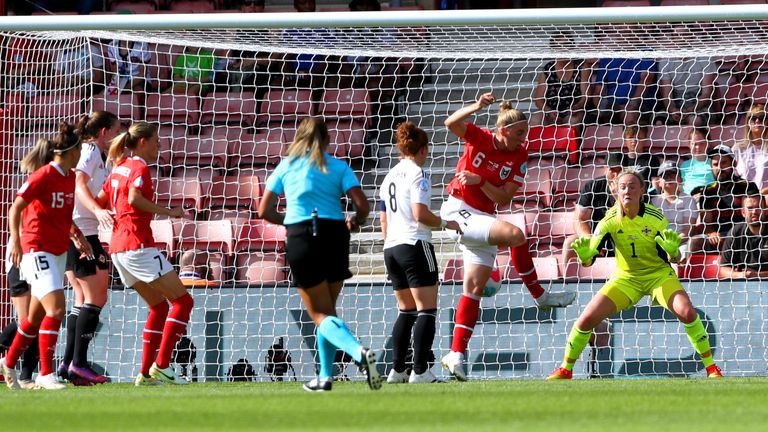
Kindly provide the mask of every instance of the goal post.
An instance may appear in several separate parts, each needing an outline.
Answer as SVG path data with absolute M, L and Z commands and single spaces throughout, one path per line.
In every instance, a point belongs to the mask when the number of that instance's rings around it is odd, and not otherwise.
M 373 204 L 383 177 L 398 160 L 393 131 L 402 121 L 410 120 L 426 131 L 432 144 L 427 165 L 433 183 L 432 211 L 438 210 L 464 147 L 442 124 L 449 115 L 489 90 L 526 112 L 532 120 L 528 139 L 529 159 L 526 183 L 511 204 L 498 209 L 501 217 L 521 227 L 529 238 L 539 278 L 549 290 L 578 292 L 576 303 L 565 309 L 538 311 L 503 249 L 496 260 L 505 280 L 503 292 L 482 302 L 479 323 L 468 350 L 470 378 L 541 378 L 559 363 L 570 327 L 615 265 L 608 257 L 589 270 L 561 262 L 565 239 L 573 233 L 574 211 L 585 182 L 604 175 L 606 154 L 622 152 L 624 124 L 650 123 L 644 151 L 678 163 L 690 158 L 690 126 L 670 116 L 661 91 L 662 79 L 687 86 L 711 86 L 705 121 L 711 132 L 710 145 L 742 141 L 749 107 L 768 98 L 768 5 L 733 6 L 435 11 L 284 13 L 265 14 L 123 15 L 0 17 L 3 75 L 0 82 L 3 153 L 12 159 L 1 173 L 3 215 L 25 176 L 18 172 L 18 163 L 38 138 L 53 135 L 60 120 L 76 121 L 80 115 L 103 109 L 115 112 L 125 125 L 141 119 L 159 125 L 160 159 L 152 166 L 158 203 L 189 208 L 190 220 L 153 220 L 154 238 L 179 270 L 198 272 L 204 280 L 191 289 L 196 304 L 187 333 L 188 343 L 175 365 L 198 380 L 226 380 L 230 367 L 247 358 L 261 381 L 314 376 L 314 328 L 289 280 L 282 229 L 254 218 L 267 176 L 284 155 L 302 117 L 321 116 L 328 122 L 331 138 L 330 152 L 351 164 Z M 715 357 L 729 376 L 765 374 L 768 307 L 759 282 L 710 279 L 718 263 L 711 257 L 677 269 L 713 338 Z M 576 370 L 576 376 L 700 376 L 703 372 L 680 324 L 667 311 L 644 302 L 611 318 L 612 336 L 598 340 L 592 364 L 588 348 Z M 382 373 L 391 366 L 391 327 L 398 311 L 384 269 L 378 213 L 374 211 L 361 231 L 352 235 L 350 265 L 354 276 L 346 285 L 337 310 L 361 341 L 380 353 Z M 117 382 L 135 378 L 141 355 L 141 331 L 147 311 L 138 296 L 114 279 L 90 357 Z M 456 301 L 461 292 L 461 251 L 447 236 L 437 231 L 433 238 L 441 270 L 438 333 L 432 350 L 438 358 L 449 350 Z M 571 109 L 577 116 L 548 118 L 540 107 L 548 96 L 558 105 L 563 96 L 542 94 L 539 82 L 556 59 L 574 60 L 586 102 Z M 621 94 L 594 93 L 600 76 L 602 87 L 636 86 L 642 74 L 651 75 L 641 106 L 616 103 Z M 691 72 L 670 60 L 694 58 L 711 81 L 686 82 Z M 494 128 L 498 104 L 468 119 L 483 127 Z M 274 351 L 285 348 L 291 355 L 292 369 L 276 365 Z M 342 359 L 339 372 L 355 380 L 362 376 Z M 6 297 L 0 295 L 0 323 L 11 319 Z M 0 230 L 5 241 L 9 232 L 5 223 Z M 627 113 L 617 121 L 615 110 Z

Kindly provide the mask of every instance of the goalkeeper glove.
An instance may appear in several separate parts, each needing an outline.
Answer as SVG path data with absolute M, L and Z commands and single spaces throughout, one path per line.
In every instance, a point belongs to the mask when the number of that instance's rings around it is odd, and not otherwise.
M 598 251 L 591 246 L 591 238 L 584 236 L 579 238 L 572 243 L 571 247 L 576 253 L 583 266 L 584 265 L 588 265 L 593 261 L 594 257 L 598 255 Z
M 676 258 L 678 256 L 681 239 L 678 233 L 670 229 L 666 229 L 659 234 L 655 238 L 656 243 L 672 258 Z

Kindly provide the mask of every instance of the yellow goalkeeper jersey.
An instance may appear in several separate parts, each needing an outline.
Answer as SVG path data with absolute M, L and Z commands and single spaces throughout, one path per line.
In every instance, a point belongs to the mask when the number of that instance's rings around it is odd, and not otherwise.
M 590 243 L 593 248 L 597 250 L 602 249 L 609 238 L 613 240 L 615 245 L 617 268 L 616 275 L 647 276 L 664 273 L 668 275 L 670 266 L 667 254 L 655 241 L 656 235 L 666 229 L 669 223 L 658 208 L 648 204 L 641 203 L 641 207 L 637 216 L 631 219 L 625 215 L 621 220 L 617 220 L 617 206 L 611 208 L 597 226 Z

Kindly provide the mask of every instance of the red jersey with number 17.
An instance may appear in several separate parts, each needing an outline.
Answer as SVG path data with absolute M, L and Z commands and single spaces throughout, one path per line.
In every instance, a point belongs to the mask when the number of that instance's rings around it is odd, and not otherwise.
M 130 205 L 128 201 L 130 189 L 134 188 L 139 190 L 144 198 L 154 203 L 154 192 L 150 170 L 144 160 L 136 156 L 126 159 L 113 169 L 102 188 L 109 198 L 115 215 L 115 223 L 110 244 L 109 253 L 115 253 L 129 251 L 154 246 L 154 240 L 150 223 L 153 217 L 152 213 L 139 210 Z
M 23 253 L 29 253 L 32 249 L 36 252 L 47 252 L 57 256 L 68 252 L 70 241 L 69 235 L 73 220 L 72 216 L 74 207 L 75 177 L 73 172 L 66 173 L 56 163 L 52 162 L 33 172 L 15 195 L 29 204 L 23 211 L 20 241 Z
M 480 176 L 487 182 L 498 187 L 502 187 L 510 181 L 522 187 L 527 167 L 528 151 L 520 145 L 513 152 L 500 150 L 495 147 L 493 134 L 490 130 L 482 129 L 469 122 L 464 138 L 466 142 L 463 154 L 457 165 L 456 172 L 469 171 Z M 494 214 L 496 204 L 481 189 L 478 185 L 462 185 L 457 178 L 454 178 L 447 187 L 448 194 L 462 200 L 471 207 L 490 214 Z

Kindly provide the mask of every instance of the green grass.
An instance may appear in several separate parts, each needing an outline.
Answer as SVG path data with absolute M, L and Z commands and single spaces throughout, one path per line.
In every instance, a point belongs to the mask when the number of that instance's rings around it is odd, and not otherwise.
M 185 431 L 206 430 L 229 431 L 237 430 L 356 431 L 521 431 L 647 431 L 651 430 L 710 431 L 756 431 L 768 429 L 768 378 L 731 378 L 722 380 L 688 379 L 641 379 L 577 380 L 569 382 L 517 381 L 454 382 L 422 386 L 390 385 L 378 392 L 372 392 L 362 383 L 336 383 L 331 394 L 309 394 L 302 391 L 299 383 L 226 383 L 195 384 L 184 387 L 137 388 L 124 384 L 110 384 L 93 388 L 70 388 L 61 392 L 25 391 L 12 393 L 0 388 L 0 423 L 14 430 L 103 430 L 178 430 Z

